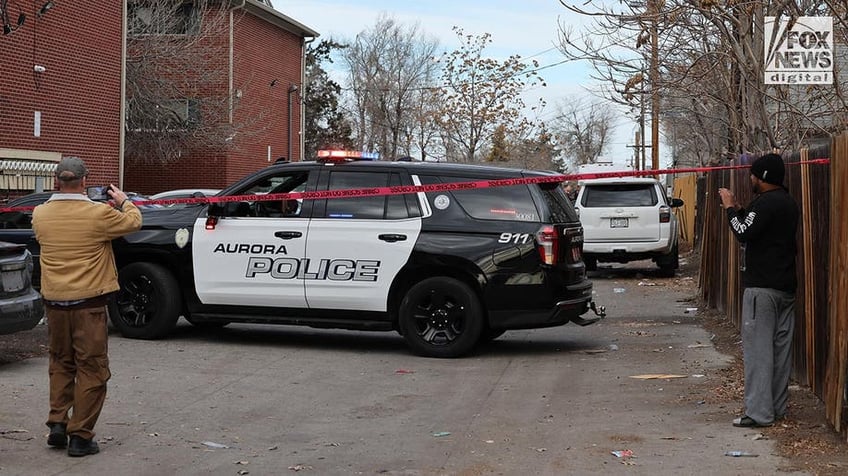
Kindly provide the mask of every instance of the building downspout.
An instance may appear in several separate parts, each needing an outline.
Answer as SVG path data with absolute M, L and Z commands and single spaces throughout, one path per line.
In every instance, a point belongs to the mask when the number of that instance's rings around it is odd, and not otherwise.
M 301 86 L 301 91 L 299 95 L 299 160 L 303 162 L 305 151 L 305 142 L 304 138 L 305 124 L 304 103 L 305 87 L 306 87 L 305 80 L 306 54 L 308 45 L 314 41 L 316 37 L 309 37 L 309 39 L 302 42 L 301 67 L 301 76 L 300 80 Z M 290 156 L 288 160 L 293 160 Z
M 119 129 L 118 174 L 118 189 L 124 189 L 125 159 L 126 99 L 126 75 L 128 20 L 127 0 L 122 2 L 122 35 L 121 58 L 120 86 Z
M 287 160 L 292 161 L 292 122 L 293 106 L 292 95 L 297 93 L 299 89 L 296 84 L 291 84 L 287 91 L 287 103 L 288 107 L 287 126 Z M 302 118 L 302 105 L 300 115 Z M 302 158 L 302 151 L 300 155 Z
M 229 124 L 232 125 L 233 121 L 234 99 L 234 92 L 233 88 L 234 84 L 234 12 L 238 9 L 243 9 L 246 3 L 246 0 L 241 0 L 241 5 L 235 5 L 230 9 L 229 18 L 228 72 L 228 93 L 229 109 L 228 114 Z

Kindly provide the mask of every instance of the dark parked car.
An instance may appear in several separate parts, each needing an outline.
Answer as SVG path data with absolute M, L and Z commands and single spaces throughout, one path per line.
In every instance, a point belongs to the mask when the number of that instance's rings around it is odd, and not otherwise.
M 0 213 L 0 241 L 26 245 L 33 258 L 32 284 L 36 289 L 40 289 L 40 265 L 39 261 L 40 247 L 33 234 L 31 224 L 32 208 L 47 201 L 57 191 L 47 191 L 45 192 L 38 192 L 14 199 L 3 205 L 0 208 L 29 208 L 26 210 L 12 211 Z M 142 203 L 150 198 L 129 192 L 127 197 L 135 203 Z M 140 204 L 139 209 L 162 208 L 157 205 L 150 205 Z
M 0 242 L 0 334 L 7 334 L 31 329 L 40 321 L 44 314 L 43 304 L 40 294 L 33 289 L 31 278 L 33 267 L 33 259 L 25 245 Z

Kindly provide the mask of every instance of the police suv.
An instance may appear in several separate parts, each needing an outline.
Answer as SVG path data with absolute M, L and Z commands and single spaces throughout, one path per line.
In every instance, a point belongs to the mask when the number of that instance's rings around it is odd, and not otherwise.
M 270 323 L 364 330 L 399 331 L 416 354 L 435 357 L 456 357 L 468 352 L 481 340 L 494 339 L 507 330 L 557 326 L 572 322 L 583 326 L 596 322 L 604 314 L 592 303 L 592 288 L 582 260 L 583 231 L 575 211 L 557 182 L 515 180 L 516 186 L 476 187 L 473 182 L 506 179 L 544 178 L 549 172 L 442 163 L 365 160 L 364 154 L 333 152 L 315 161 L 272 165 L 241 180 L 207 201 L 184 207 L 145 210 L 142 230 L 114 242 L 121 289 L 109 310 L 112 322 L 125 337 L 148 339 L 163 337 L 173 329 L 180 315 L 197 326 L 222 326 L 232 322 Z M 356 195 L 355 190 L 394 190 L 429 185 L 424 192 Z M 294 197 L 300 192 L 323 192 L 319 198 L 267 199 L 281 194 Z M 592 308 L 598 316 L 580 317 Z

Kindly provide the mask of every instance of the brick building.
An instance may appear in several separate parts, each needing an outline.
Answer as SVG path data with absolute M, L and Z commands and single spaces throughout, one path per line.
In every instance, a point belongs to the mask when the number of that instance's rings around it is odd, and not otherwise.
M 182 150 L 178 160 L 167 162 L 128 160 L 125 148 L 125 118 L 127 114 L 124 85 L 127 28 L 132 28 L 133 2 L 31 2 L 8 0 L 9 15 L 1 15 L 9 33 L 0 36 L 0 158 L 0 198 L 20 195 L 38 189 L 53 190 L 52 173 L 61 156 L 77 155 L 85 159 L 91 171 L 90 183 L 116 183 L 126 190 L 150 194 L 167 189 L 195 187 L 221 188 L 283 156 L 299 161 L 302 151 L 301 89 L 305 45 L 319 34 L 273 9 L 268 0 L 248 0 L 214 3 L 225 8 L 228 24 L 220 36 L 205 40 L 217 44 L 224 52 L 214 63 L 223 70 L 224 80 L 197 94 L 218 94 L 231 100 L 230 113 L 199 118 L 204 121 L 222 121 L 240 125 L 228 140 L 226 149 L 205 150 L 201 147 Z M 195 72 L 186 70 L 181 82 L 192 83 Z M 25 21 L 17 27 L 18 12 L 25 14 Z M 191 98 L 172 98 L 187 103 Z
M 66 155 L 76 155 L 86 158 L 94 183 L 119 182 L 119 165 L 121 158 L 121 136 L 123 8 L 120 2 L 92 2 L 90 6 L 66 4 L 41 11 L 45 4 L 12 0 L 6 3 L 9 12 L 3 12 L 4 34 L 0 38 L 0 161 L 0 199 L 27 193 L 39 186 L 47 190 L 53 189 L 53 172 L 59 159 Z M 19 14 L 25 15 L 25 21 L 15 29 Z

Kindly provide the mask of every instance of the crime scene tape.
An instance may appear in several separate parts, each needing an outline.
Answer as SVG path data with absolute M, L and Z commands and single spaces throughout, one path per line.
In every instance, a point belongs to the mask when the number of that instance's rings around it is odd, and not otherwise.
M 264 194 L 236 195 L 232 196 L 149 200 L 133 201 L 137 205 L 160 205 L 237 202 L 246 201 L 268 201 L 301 199 L 306 200 L 340 199 L 354 197 L 364 197 L 405 194 L 424 192 L 455 191 L 539 183 L 561 182 L 607 178 L 638 177 L 651 177 L 659 175 L 694 173 L 706 173 L 724 170 L 747 169 L 751 165 L 732 165 L 707 167 L 618 171 L 559 175 L 549 175 L 525 178 L 488 180 L 420 185 L 395 186 L 304 192 L 295 192 Z M 786 165 L 828 165 L 831 159 L 821 158 L 790 163 Z M 12 207 L 0 208 L 0 213 L 15 211 L 29 211 L 35 207 Z

